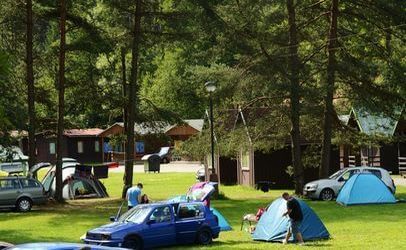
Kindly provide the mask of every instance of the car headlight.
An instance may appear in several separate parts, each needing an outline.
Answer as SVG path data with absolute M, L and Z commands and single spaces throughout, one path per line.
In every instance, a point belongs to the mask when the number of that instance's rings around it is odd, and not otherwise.
M 318 185 L 319 184 L 308 184 L 307 187 L 307 189 L 317 189 Z

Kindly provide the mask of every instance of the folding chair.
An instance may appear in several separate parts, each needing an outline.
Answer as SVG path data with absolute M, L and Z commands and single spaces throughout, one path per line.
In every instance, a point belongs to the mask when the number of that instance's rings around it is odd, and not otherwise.
M 242 219 L 241 224 L 241 228 L 240 230 L 242 231 L 244 224 L 249 223 L 250 229 L 251 227 L 253 222 L 255 223 L 257 222 L 257 218 L 255 214 L 245 214 Z

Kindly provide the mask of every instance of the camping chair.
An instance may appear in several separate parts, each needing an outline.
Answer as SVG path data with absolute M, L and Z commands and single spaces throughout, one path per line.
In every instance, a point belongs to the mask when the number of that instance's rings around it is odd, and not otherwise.
M 248 222 L 250 227 L 250 231 L 252 228 L 252 222 L 253 222 L 257 223 L 262 215 L 265 211 L 267 209 L 261 208 L 259 208 L 256 214 L 248 214 L 244 215 L 241 224 L 241 231 L 242 231 L 244 224 Z
M 241 232 L 245 224 L 249 223 L 250 228 L 251 230 L 252 223 L 257 223 L 257 216 L 254 214 L 245 214 L 242 219 L 241 224 L 241 230 L 240 228 Z

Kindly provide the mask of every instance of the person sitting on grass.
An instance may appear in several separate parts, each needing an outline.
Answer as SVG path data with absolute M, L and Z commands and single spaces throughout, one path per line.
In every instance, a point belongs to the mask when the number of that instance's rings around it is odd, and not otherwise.
M 303 216 L 299 202 L 296 199 L 285 192 L 285 193 L 282 194 L 283 200 L 284 198 L 287 202 L 287 211 L 282 215 L 285 216 L 289 216 L 290 223 L 289 226 L 286 237 L 283 241 L 283 244 L 287 244 L 288 241 L 292 234 L 299 244 L 303 245 L 303 238 L 301 233 L 299 229 L 299 227 L 303 219 Z
M 146 204 L 150 203 L 149 196 L 148 198 L 147 194 L 145 194 L 141 196 L 141 204 Z

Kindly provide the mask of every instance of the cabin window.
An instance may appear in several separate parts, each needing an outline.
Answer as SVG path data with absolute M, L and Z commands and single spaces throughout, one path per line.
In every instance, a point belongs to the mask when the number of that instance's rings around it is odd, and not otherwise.
M 77 152 L 79 153 L 83 153 L 83 141 L 78 141 L 77 144 Z
M 55 154 L 56 150 L 55 151 L 56 146 L 55 148 L 55 143 L 54 142 L 50 142 L 49 145 L 49 153 L 51 154 Z
M 99 141 L 95 141 L 95 145 L 94 143 L 95 147 L 94 148 L 95 152 L 100 152 L 100 146 Z
M 249 151 L 244 151 L 243 153 L 242 151 L 241 158 L 241 168 L 244 170 L 249 170 L 250 166 L 250 155 Z

